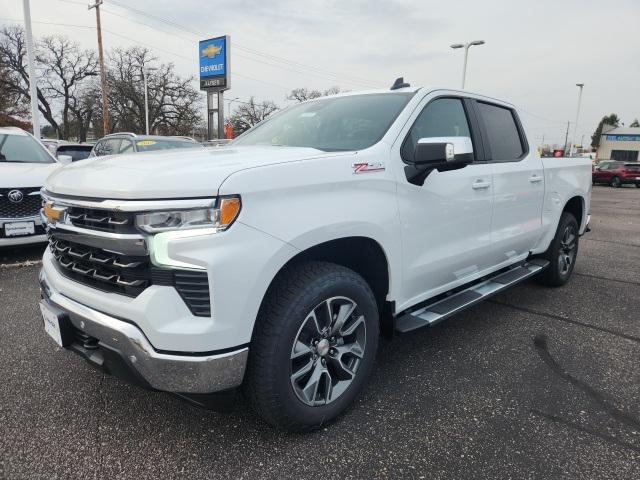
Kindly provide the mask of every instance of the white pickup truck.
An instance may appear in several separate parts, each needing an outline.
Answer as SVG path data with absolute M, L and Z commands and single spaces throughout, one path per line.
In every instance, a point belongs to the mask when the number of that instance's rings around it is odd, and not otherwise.
M 309 430 L 331 420 L 347 408 L 364 387 L 374 362 L 379 337 L 429 326 L 533 275 L 550 287 L 566 284 L 575 265 L 579 239 L 590 222 L 591 165 L 589 159 L 539 158 L 513 105 L 464 91 L 413 87 L 397 82 L 389 91 L 354 92 L 310 101 L 282 110 L 243 135 L 228 147 L 95 158 L 60 169 L 49 178 L 43 191 L 50 246 L 44 255 L 40 280 L 45 328 L 60 346 L 70 349 L 104 371 L 148 388 L 170 392 L 204 406 L 213 396 L 242 388 L 259 414 L 270 424 L 288 430 Z

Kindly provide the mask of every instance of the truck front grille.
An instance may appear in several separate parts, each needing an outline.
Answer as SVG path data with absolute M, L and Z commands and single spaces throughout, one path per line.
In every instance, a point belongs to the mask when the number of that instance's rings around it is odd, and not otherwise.
M 67 211 L 67 216 L 72 224 L 79 227 L 102 231 L 118 233 L 135 233 L 135 214 L 124 212 L 117 212 L 79 207 L 69 207 Z
M 6 188 L 0 189 L 0 218 L 17 218 L 34 217 L 38 215 L 42 205 L 42 200 L 39 194 L 40 187 L 30 187 L 28 188 Z M 9 199 L 9 192 L 20 191 L 21 196 L 21 200 L 16 202 Z M 37 191 L 38 195 L 29 195 Z
M 64 275 L 81 283 L 103 290 L 134 297 L 138 295 L 151 284 L 151 270 L 148 256 L 138 257 L 121 255 L 97 248 L 66 240 L 59 239 L 54 232 L 49 234 L 50 249 Z
M 91 230 L 108 231 L 122 233 L 134 231 L 133 214 L 117 212 L 91 211 L 86 209 L 70 208 L 67 212 L 68 218 L 74 227 L 81 227 L 85 233 L 70 236 L 63 226 L 48 229 L 49 247 L 56 261 L 57 267 L 61 274 L 74 281 L 102 291 L 136 297 L 151 285 L 173 286 L 194 316 L 211 316 L 210 295 L 207 272 L 162 268 L 152 265 L 149 255 L 127 255 L 104 248 L 86 245 L 87 235 Z

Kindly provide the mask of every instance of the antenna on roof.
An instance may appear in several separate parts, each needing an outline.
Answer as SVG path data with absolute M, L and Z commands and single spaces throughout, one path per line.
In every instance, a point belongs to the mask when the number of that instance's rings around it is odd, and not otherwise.
M 391 87 L 390 90 L 394 90 L 407 87 L 411 87 L 409 83 L 405 83 L 403 77 L 398 77 L 395 81 Z

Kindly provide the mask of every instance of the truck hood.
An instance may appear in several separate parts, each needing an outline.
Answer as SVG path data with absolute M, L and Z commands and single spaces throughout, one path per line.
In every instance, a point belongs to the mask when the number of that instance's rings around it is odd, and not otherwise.
M 63 166 L 59 163 L 30 163 L 8 162 L 3 162 L 0 162 L 0 189 L 13 188 L 42 187 L 45 183 L 46 178 L 53 172 Z
M 74 163 L 58 171 L 49 178 L 45 187 L 49 192 L 67 195 L 98 198 L 125 199 L 144 199 L 202 197 L 215 196 L 222 182 L 230 175 L 240 170 L 325 156 L 335 156 L 335 152 L 329 153 L 310 148 L 286 147 L 271 147 L 231 146 L 205 149 L 189 149 L 140 153 L 92 158 Z

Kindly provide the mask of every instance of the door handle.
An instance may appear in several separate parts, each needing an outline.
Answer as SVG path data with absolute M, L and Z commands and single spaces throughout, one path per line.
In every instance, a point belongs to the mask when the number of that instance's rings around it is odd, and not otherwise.
M 542 181 L 542 177 L 536 174 L 533 174 L 529 179 L 530 182 L 533 183 L 541 182 Z
M 485 189 L 491 186 L 491 182 L 487 181 L 479 180 L 477 180 L 473 182 L 472 187 L 474 189 Z

